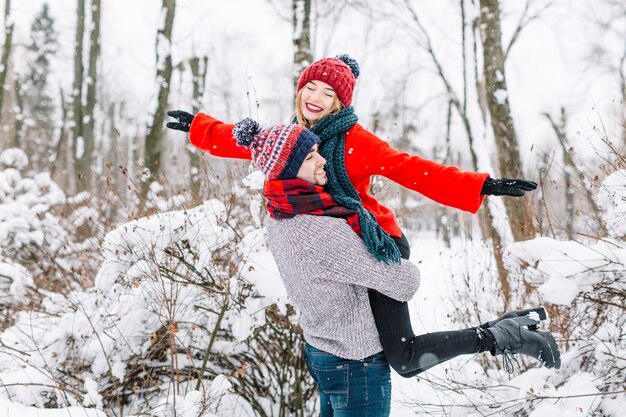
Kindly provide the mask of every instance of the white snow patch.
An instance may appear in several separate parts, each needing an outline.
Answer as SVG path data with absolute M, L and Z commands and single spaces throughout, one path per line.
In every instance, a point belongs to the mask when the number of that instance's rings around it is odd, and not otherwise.
M 547 282 L 539 286 L 538 290 L 547 302 L 555 304 L 566 305 L 570 305 L 580 291 L 580 288 L 574 280 L 560 277 L 553 277 Z
M 24 169 L 28 165 L 29 161 L 27 156 L 25 152 L 18 148 L 11 148 L 4 151 L 0 154 L 0 163 L 8 167 L 14 168 L 20 170 Z
M 34 284 L 33 278 L 29 272 L 23 266 L 13 263 L 9 263 L 0 261 L 0 291 L 0 304 L 11 302 L 12 303 L 21 303 L 25 304 L 29 302 L 28 298 L 26 298 L 28 288 L 32 288 Z
M 259 170 L 255 170 L 242 180 L 243 184 L 248 187 L 252 190 L 262 190 L 264 186 L 265 178 L 264 174 Z
M 499 89 L 494 92 L 494 96 L 497 102 L 501 105 L 505 104 L 505 102 L 508 96 L 508 92 L 506 90 L 502 89 Z

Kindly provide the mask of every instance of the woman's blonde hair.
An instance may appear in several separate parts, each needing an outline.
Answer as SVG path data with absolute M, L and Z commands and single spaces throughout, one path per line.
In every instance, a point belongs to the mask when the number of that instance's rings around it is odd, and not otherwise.
M 301 90 L 297 92 L 295 102 L 295 111 L 292 116 L 292 120 L 295 115 L 298 124 L 307 128 L 311 128 L 315 123 L 311 123 L 308 119 L 305 118 L 302 112 L 300 103 L 302 102 L 301 98 L 303 93 L 304 87 Z M 330 115 L 336 114 L 343 109 L 343 105 L 336 94 L 335 94 L 331 110 Z

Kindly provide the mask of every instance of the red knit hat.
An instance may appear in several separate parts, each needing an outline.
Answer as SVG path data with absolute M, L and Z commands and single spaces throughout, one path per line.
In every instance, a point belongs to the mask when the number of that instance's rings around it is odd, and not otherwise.
M 359 75 L 359 67 L 357 61 L 346 54 L 331 58 L 326 58 L 316 61 L 305 69 L 300 76 L 297 86 L 297 93 L 310 81 L 321 81 L 331 86 L 344 106 L 347 107 L 351 105 L 356 80 Z
M 232 131 L 238 145 L 249 148 L 253 163 L 263 172 L 267 179 L 283 179 L 296 178 L 297 174 L 305 159 L 315 144 L 321 143 L 319 137 L 304 127 L 296 124 L 286 125 L 278 125 L 262 129 L 254 119 L 246 118 L 236 124 Z

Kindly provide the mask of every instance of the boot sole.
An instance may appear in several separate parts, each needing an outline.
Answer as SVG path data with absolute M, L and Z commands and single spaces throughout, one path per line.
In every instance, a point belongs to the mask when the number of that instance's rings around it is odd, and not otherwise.
M 561 365 L 560 355 L 560 351 L 556 342 L 554 338 L 551 333 L 547 332 L 543 332 L 537 331 L 547 342 L 547 351 L 540 350 L 539 359 L 543 365 L 549 368 L 559 369 Z

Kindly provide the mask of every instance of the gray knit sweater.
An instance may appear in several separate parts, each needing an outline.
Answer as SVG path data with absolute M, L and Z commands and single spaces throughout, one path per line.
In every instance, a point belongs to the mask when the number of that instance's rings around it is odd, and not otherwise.
M 298 215 L 291 219 L 268 220 L 267 233 L 268 242 L 291 301 L 301 312 L 300 323 L 306 341 L 314 347 L 343 358 L 357 360 L 370 356 L 382 350 L 368 299 L 367 288 L 372 288 L 388 296 L 401 301 L 408 301 L 419 288 L 419 271 L 415 265 L 405 260 L 398 264 L 387 264 L 376 261 L 366 248 L 362 240 L 351 228 L 345 219 L 324 216 Z

